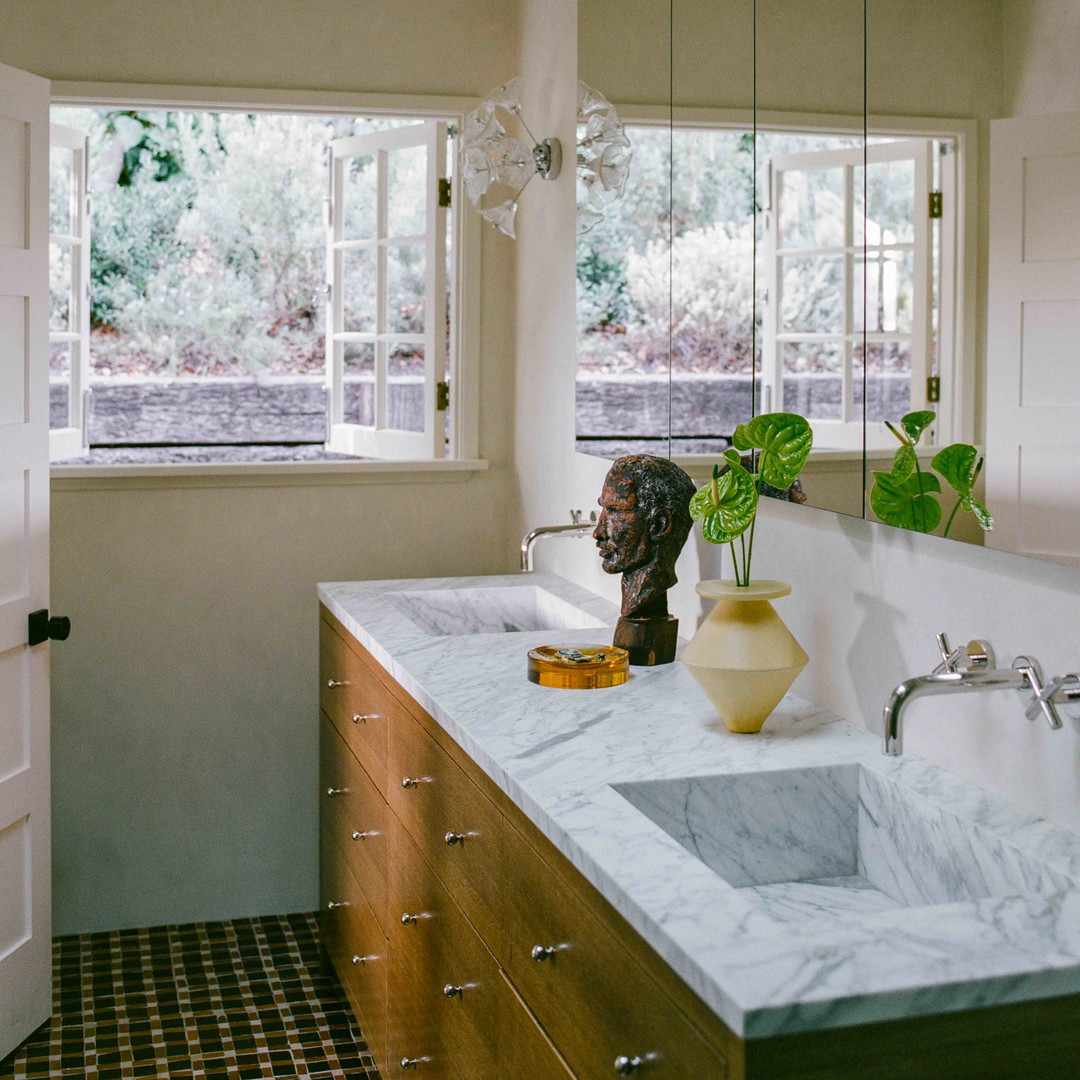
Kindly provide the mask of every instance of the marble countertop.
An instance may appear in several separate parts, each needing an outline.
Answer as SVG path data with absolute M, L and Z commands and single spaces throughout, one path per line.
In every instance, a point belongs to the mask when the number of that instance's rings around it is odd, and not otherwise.
M 610 642 L 610 629 L 435 635 L 408 616 L 399 594 L 420 591 L 538 587 L 589 614 L 601 628 L 613 626 L 619 612 L 612 604 L 554 575 L 325 583 L 318 587 L 321 601 L 409 693 L 426 709 L 732 1030 L 749 1039 L 1080 992 L 1080 865 L 1080 836 L 1047 822 L 916 756 L 884 757 L 878 736 L 789 694 L 757 736 L 729 734 L 682 663 L 635 669 L 626 685 L 593 691 L 566 691 L 533 685 L 526 678 L 526 651 L 540 644 L 592 644 Z M 645 781 L 773 772 L 782 796 L 784 772 L 816 766 L 855 766 L 895 784 L 991 838 L 989 861 L 1017 857 L 1045 868 L 1036 890 L 964 901 L 903 906 L 845 902 L 846 890 L 834 890 L 836 902 L 780 890 L 735 888 L 619 793 Z M 724 821 L 688 821 L 688 830 L 723 830 Z M 929 855 L 915 848 L 904 854 L 915 864 Z

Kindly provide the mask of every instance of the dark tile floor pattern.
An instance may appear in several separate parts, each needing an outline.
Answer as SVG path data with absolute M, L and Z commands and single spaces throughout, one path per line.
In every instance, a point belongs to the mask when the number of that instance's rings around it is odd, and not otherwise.
M 0 1064 L 0 1080 L 65 1077 L 93 1080 L 132 1080 L 143 1077 L 248 1080 L 285 1077 L 294 1080 L 379 1080 L 374 1063 L 355 1025 L 336 978 L 323 963 L 314 915 L 294 915 L 61 937 L 53 943 L 54 1009 L 52 1020 Z

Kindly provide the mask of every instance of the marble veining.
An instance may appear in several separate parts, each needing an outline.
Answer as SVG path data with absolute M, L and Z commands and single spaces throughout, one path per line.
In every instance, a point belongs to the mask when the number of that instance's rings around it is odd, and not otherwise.
M 619 613 L 614 605 L 552 575 L 328 583 L 318 590 L 330 610 L 731 1028 L 749 1038 L 1080 993 L 1080 838 L 916 757 L 885 758 L 878 736 L 789 694 L 757 737 L 729 734 L 681 663 L 633 671 L 627 684 L 598 691 L 564 691 L 536 686 L 526 680 L 525 651 L 540 644 L 603 644 Z M 540 590 L 592 620 L 563 628 L 506 633 L 426 630 L 399 598 L 406 594 Z M 462 625 L 456 600 L 441 603 L 440 627 Z M 472 625 L 484 625 L 491 608 L 479 603 Z

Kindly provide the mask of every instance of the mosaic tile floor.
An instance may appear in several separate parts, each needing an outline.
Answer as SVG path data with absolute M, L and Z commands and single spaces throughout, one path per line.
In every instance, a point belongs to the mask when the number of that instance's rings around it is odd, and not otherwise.
M 314 915 L 285 916 L 61 937 L 54 942 L 54 1011 L 52 1020 L 0 1064 L 0 1080 L 52 1077 L 121 1080 L 146 1077 L 245 1080 L 286 1077 L 292 1080 L 378 1080 L 378 1074 L 333 974 L 323 965 Z

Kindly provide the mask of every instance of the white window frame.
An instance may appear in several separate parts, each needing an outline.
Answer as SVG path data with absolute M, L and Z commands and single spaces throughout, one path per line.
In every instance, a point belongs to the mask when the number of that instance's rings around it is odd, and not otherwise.
M 930 152 L 933 144 L 926 139 L 904 139 L 844 150 L 810 151 L 775 155 L 764 160 L 765 224 L 764 232 L 766 296 L 762 322 L 761 406 L 763 413 L 783 409 L 783 344 L 790 342 L 829 341 L 843 346 L 841 413 L 839 419 L 810 419 L 816 445 L 841 450 L 878 450 L 895 446 L 895 440 L 883 422 L 867 422 L 856 412 L 854 398 L 854 352 L 865 336 L 857 327 L 860 304 L 855 285 L 855 265 L 865 250 L 909 251 L 913 256 L 913 300 L 910 333 L 865 331 L 866 344 L 908 342 L 911 366 L 909 411 L 927 408 L 927 383 L 933 340 L 932 232 L 929 216 L 929 194 L 932 189 Z M 806 172 L 824 168 L 844 170 L 844 241 L 828 248 L 801 249 L 783 248 L 781 235 L 783 176 L 789 172 Z M 899 160 L 913 161 L 913 240 L 885 245 L 860 242 L 854 227 L 854 209 L 860 194 L 854 187 L 854 172 L 864 166 Z M 785 331 L 781 325 L 784 259 L 796 257 L 842 257 L 843 325 L 839 331 L 823 334 Z M 942 311 L 952 304 L 952 296 L 946 279 L 939 301 Z M 943 217 L 943 237 L 952 234 L 954 207 L 950 204 L 948 218 Z
M 293 477 L 297 483 L 334 482 L 334 476 L 351 476 L 358 482 L 386 483 L 391 476 L 418 482 L 434 473 L 461 474 L 487 469 L 487 462 L 479 458 L 479 399 L 481 218 L 468 210 L 456 169 L 452 178 L 450 215 L 455 242 L 454 267 L 457 286 L 451 294 L 451 348 L 456 363 L 450 380 L 447 431 L 447 457 L 422 461 L 396 460 L 214 464 L 185 463 L 124 466 L 60 466 L 53 469 L 54 479 L 63 483 L 129 481 L 153 485 L 169 477 L 186 486 L 195 483 L 245 483 L 245 476 L 262 485 L 274 476 Z M 199 111 L 279 112 L 443 120 L 460 131 L 465 116 L 475 107 L 475 99 L 448 96 L 376 94 L 170 85 L 63 82 L 52 82 L 51 105 Z
M 446 294 L 446 209 L 440 206 L 439 185 L 446 177 L 447 124 L 428 120 L 416 125 L 334 139 L 329 144 L 330 193 L 326 260 L 328 293 L 325 323 L 326 366 L 329 416 L 328 451 L 352 455 L 402 459 L 443 458 L 446 444 L 445 411 L 438 409 L 438 387 L 447 373 L 447 314 L 443 299 Z M 389 326 L 388 261 L 391 247 L 403 244 L 425 247 L 424 330 L 419 334 L 392 333 Z M 417 147 L 425 148 L 425 234 L 417 236 L 389 236 L 389 154 Z M 389 352 L 395 344 L 418 344 L 424 347 L 424 399 L 422 431 L 395 430 L 389 423 L 390 376 L 388 372 Z M 348 251 L 373 250 L 376 262 L 375 321 L 370 331 L 347 330 L 344 318 L 346 298 L 344 260 Z M 350 343 L 372 345 L 374 355 L 373 416 L 371 425 L 345 422 L 344 350 Z M 364 155 L 375 161 L 376 206 L 374 235 L 365 237 L 346 236 L 345 185 L 349 162 Z
M 50 123 L 50 149 L 61 148 L 70 151 L 72 156 L 70 207 L 71 232 L 63 234 L 50 234 L 49 243 L 71 251 L 71 269 L 68 328 L 64 331 L 49 330 L 49 343 L 70 345 L 68 381 L 67 425 L 49 431 L 50 461 L 74 458 L 87 453 L 87 430 L 90 389 L 89 383 L 90 311 L 90 211 L 88 139 L 81 131 L 61 125 Z
M 940 400 L 934 407 L 937 414 L 936 437 L 939 442 L 978 442 L 976 425 L 977 301 L 978 150 L 978 122 L 974 120 L 919 116 L 904 117 L 872 113 L 865 118 L 869 137 L 916 138 L 953 143 L 956 152 L 940 160 L 940 185 L 945 206 L 954 208 L 955 218 L 951 244 L 944 245 L 939 255 L 939 279 L 952 285 L 952 310 L 943 312 L 938 332 L 940 367 Z M 625 125 L 660 127 L 727 129 L 745 132 L 754 130 L 755 116 L 751 110 L 614 104 Z M 810 114 L 764 110 L 756 115 L 757 130 L 826 135 L 863 136 L 864 117 L 839 114 Z M 682 454 L 672 458 L 693 476 L 711 469 L 716 454 Z M 860 458 L 872 449 L 860 447 L 847 450 L 825 449 L 811 451 L 811 458 Z

